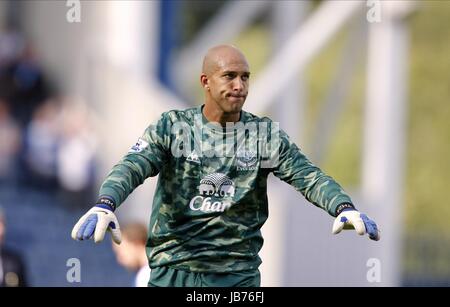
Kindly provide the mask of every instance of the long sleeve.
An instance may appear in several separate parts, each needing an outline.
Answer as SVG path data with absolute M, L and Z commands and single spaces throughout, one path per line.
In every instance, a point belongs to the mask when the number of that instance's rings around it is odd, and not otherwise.
M 333 216 L 336 216 L 336 212 L 339 206 L 345 203 L 352 204 L 351 198 L 347 195 L 339 184 L 332 178 L 321 171 L 321 169 L 314 165 L 289 138 L 285 132 L 280 131 L 280 137 L 279 160 L 273 171 L 274 175 L 291 185 L 298 191 L 304 195 L 307 200 L 318 207 L 323 209 Z
M 134 189 L 144 182 L 146 178 L 157 175 L 168 158 L 170 138 L 170 131 L 171 123 L 164 112 L 159 120 L 147 128 L 142 136 L 137 142 L 121 160 L 121 161 L 114 166 L 105 179 L 100 189 L 99 196 L 107 195 L 112 197 L 117 207 L 123 202 Z

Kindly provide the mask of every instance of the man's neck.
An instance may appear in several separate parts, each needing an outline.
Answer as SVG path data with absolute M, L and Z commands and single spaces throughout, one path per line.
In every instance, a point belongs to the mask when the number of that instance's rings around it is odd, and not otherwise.
M 203 108 L 203 114 L 208 121 L 211 122 L 215 122 L 219 123 L 224 127 L 225 127 L 227 122 L 232 122 L 234 123 L 239 121 L 240 119 L 240 112 L 238 113 L 224 113 L 223 111 L 210 107 L 209 104 L 205 104 Z

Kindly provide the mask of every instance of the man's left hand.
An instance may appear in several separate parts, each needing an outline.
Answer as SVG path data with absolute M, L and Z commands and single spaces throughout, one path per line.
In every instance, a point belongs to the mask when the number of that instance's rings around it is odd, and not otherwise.
M 332 233 L 336 234 L 340 233 L 343 229 L 355 229 L 358 234 L 361 235 L 368 234 L 370 239 L 376 241 L 380 240 L 380 232 L 375 222 L 368 217 L 367 215 L 363 214 L 356 210 L 350 209 L 352 210 L 345 210 L 338 215 L 335 220 L 333 226 Z

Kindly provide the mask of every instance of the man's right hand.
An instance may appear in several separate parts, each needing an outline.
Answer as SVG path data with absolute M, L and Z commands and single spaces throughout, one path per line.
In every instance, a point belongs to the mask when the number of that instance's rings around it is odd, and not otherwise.
M 109 206 L 102 204 L 97 204 L 81 217 L 74 227 L 72 231 L 71 235 L 74 240 L 88 240 L 93 237 L 95 243 L 101 242 L 104 238 L 106 231 L 107 230 L 111 232 L 112 238 L 115 243 L 120 244 L 121 242 L 121 233 L 119 224 L 117 219 L 111 208 Z

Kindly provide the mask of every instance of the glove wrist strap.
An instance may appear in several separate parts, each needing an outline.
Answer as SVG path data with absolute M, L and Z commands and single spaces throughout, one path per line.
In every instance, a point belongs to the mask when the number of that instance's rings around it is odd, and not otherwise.
M 336 216 L 337 216 L 345 210 L 348 209 L 356 210 L 356 209 L 353 204 L 349 203 L 343 203 L 339 205 L 338 206 L 336 210 L 335 215 Z
M 96 203 L 96 207 L 101 207 L 107 209 L 108 209 L 114 212 L 116 208 L 116 205 L 114 201 L 111 197 L 105 196 L 101 196 L 97 201 Z

